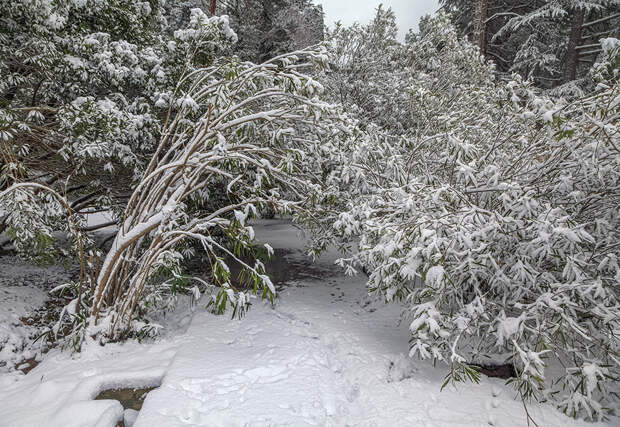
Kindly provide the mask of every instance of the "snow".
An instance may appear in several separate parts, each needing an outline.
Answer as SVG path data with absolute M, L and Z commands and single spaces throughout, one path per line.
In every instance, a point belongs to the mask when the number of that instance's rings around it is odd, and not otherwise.
M 168 323 L 169 330 L 158 342 L 99 345 L 91 342 L 79 355 L 54 350 L 34 369 L 26 375 L 5 375 L 0 378 L 0 426 L 113 426 L 123 418 L 136 427 L 212 426 L 343 425 L 373 426 L 378 425 L 436 427 L 527 426 L 522 403 L 515 396 L 514 390 L 499 380 L 484 377 L 479 385 L 464 384 L 439 391 L 448 369 L 407 357 L 409 333 L 407 322 L 400 322 L 403 307 L 394 304 L 386 305 L 368 298 L 363 286 L 365 277 L 346 277 L 333 263 L 339 254 L 329 252 L 314 268 L 321 276 L 281 285 L 275 308 L 266 302 L 256 301 L 244 319 L 232 320 L 226 316 L 215 316 L 201 309 L 201 302 L 193 314 L 181 308 Z M 258 239 L 277 249 L 295 249 L 289 258 L 302 258 L 304 238 L 284 220 L 265 220 L 253 223 Z M 101 390 L 117 387 L 159 386 L 148 394 L 140 412 L 124 411 L 115 400 L 92 401 Z M 549 427 L 600 426 L 612 424 L 578 422 L 563 415 L 551 406 L 530 404 L 528 410 L 539 425 Z
M 139 413 L 138 411 L 131 409 L 126 409 L 123 414 L 123 419 L 125 426 L 126 427 L 132 427 L 135 423 L 136 420 Z
M 101 225 L 112 221 L 115 219 L 112 213 L 107 211 L 102 212 L 98 212 L 86 215 L 87 226 L 92 227 Z M 112 230 L 116 226 L 112 225 L 99 230 Z
M 20 286 L 4 286 L 0 288 L 0 361 L 11 367 L 20 362 L 24 357 L 20 352 L 28 341 L 33 329 L 28 327 L 20 320 L 30 311 L 37 306 L 42 305 L 46 297 L 45 293 L 41 290 L 36 288 Z
M 68 427 L 115 426 L 117 421 L 123 414 L 123 409 L 119 402 L 114 400 L 92 401 L 100 392 L 107 389 L 123 387 L 145 387 L 158 385 L 176 351 L 177 341 L 172 340 L 150 345 L 130 342 L 123 345 L 117 344 L 109 344 L 104 347 L 94 344 L 78 355 L 72 355 L 68 352 L 52 351 L 43 362 L 27 374 L 20 377 L 4 375 L 0 379 L 0 426 L 49 426 Z
M 70 280 L 71 272 L 66 271 L 63 267 L 57 266 L 46 268 L 32 265 L 10 256 L 1 256 L 0 262 L 0 372 L 13 370 L 25 360 L 37 356 L 29 344 L 36 338 L 37 329 L 24 320 L 35 310 L 43 305 L 47 298 L 47 293 L 55 285 Z

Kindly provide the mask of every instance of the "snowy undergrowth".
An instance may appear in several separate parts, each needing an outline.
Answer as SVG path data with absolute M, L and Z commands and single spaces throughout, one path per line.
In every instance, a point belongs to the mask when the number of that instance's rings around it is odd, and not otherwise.
M 33 315 L 35 311 L 43 306 L 48 297 L 48 291 L 58 284 L 71 279 L 71 271 L 67 271 L 61 266 L 46 268 L 32 265 L 11 256 L 1 256 L 0 261 L 0 322 L 0 372 L 8 372 L 20 367 L 25 360 L 40 358 L 40 346 L 33 343 L 40 333 L 40 329 L 34 323 Z
M 72 355 L 54 350 L 47 355 L 40 365 L 26 375 L 5 375 L 0 378 L 0 426 L 114 426 L 122 411 L 117 401 L 92 401 L 101 390 L 116 387 L 162 385 L 147 396 L 135 426 L 261 426 L 272 425 L 449 426 L 527 426 L 524 410 L 513 389 L 504 385 L 502 380 L 482 378 L 481 384 L 440 389 L 447 370 L 407 358 L 409 332 L 406 322 L 400 323 L 402 307 L 396 304 L 386 305 L 367 297 L 362 277 L 346 277 L 332 264 L 338 254 L 330 253 L 319 262 L 314 271 L 321 271 L 322 277 L 299 280 L 283 288 L 275 307 L 265 302 L 255 303 L 245 318 L 232 321 L 226 316 L 214 316 L 198 307 L 189 325 L 190 312 L 181 303 L 178 311 L 167 317 L 163 337 L 156 343 L 142 344 L 132 341 L 123 344 L 87 345 L 81 354 Z M 304 240 L 289 224 L 278 221 L 264 221 L 255 227 L 259 239 L 275 247 L 295 250 L 293 258 L 303 257 L 300 249 Z M 541 427 L 612 426 L 613 422 L 592 424 L 570 419 L 551 406 L 531 404 L 527 409 Z
M 33 332 L 33 328 L 23 322 L 22 318 L 37 305 L 42 305 L 46 297 L 44 292 L 36 288 L 22 286 L 0 287 L 0 370 L 13 370 L 19 362 L 34 356 L 31 351 L 26 349 Z

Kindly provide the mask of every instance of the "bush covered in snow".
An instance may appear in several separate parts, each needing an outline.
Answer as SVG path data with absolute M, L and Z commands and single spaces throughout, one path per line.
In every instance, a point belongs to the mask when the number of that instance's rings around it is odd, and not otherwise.
M 250 304 L 251 294 L 259 293 L 273 300 L 275 289 L 259 260 L 249 265 L 240 258 L 240 254 L 252 250 L 254 231 L 248 223 L 265 205 L 282 213 L 292 213 L 311 221 L 313 205 L 325 199 L 329 192 L 322 177 L 339 145 L 349 145 L 352 123 L 335 107 L 317 98 L 323 90 L 321 84 L 299 71 L 325 61 L 324 49 L 310 49 L 280 56 L 260 65 L 224 59 L 188 75 L 189 89 L 178 96 L 179 111 L 165 128 L 164 136 L 142 179 L 133 192 L 123 216 L 123 224 L 103 262 L 94 286 L 91 311 L 93 317 L 90 334 L 109 326 L 105 334 L 113 338 L 135 329 L 132 319 L 134 312 L 143 312 L 166 288 L 165 284 L 195 282 L 200 290 L 211 292 L 214 311 L 222 313 L 230 306 L 234 315 L 241 315 Z M 181 262 L 194 254 L 182 244 L 188 240 L 199 241 L 212 266 L 213 276 L 211 283 L 184 273 Z M 250 290 L 238 289 L 233 285 L 226 257 L 232 258 L 243 266 Z M 192 211 L 189 207 L 195 200 L 207 200 L 224 196 L 228 200 L 210 211 Z M 333 147 L 333 152 L 326 154 L 325 147 Z M 161 283 L 162 272 L 167 281 Z
M 507 83 L 494 81 L 493 72 L 470 43 L 459 39 L 445 15 L 422 22 L 420 34 L 414 35 L 406 45 L 410 125 L 403 140 L 378 139 L 348 163 L 347 177 L 362 175 L 370 191 L 353 198 L 333 226 L 347 238 L 360 237 L 355 255 L 341 262 L 352 267 L 364 266 L 370 273 L 368 289 L 388 301 L 405 300 L 411 320 L 411 355 L 448 363 L 453 369 L 447 381 L 479 376 L 469 365 L 502 358 L 515 364 L 519 377 L 512 379 L 522 398 L 554 399 L 566 413 L 598 419 L 617 397 L 613 388 L 620 372 L 618 331 L 620 327 L 619 282 L 620 179 L 619 94 L 616 80 L 600 81 L 598 91 L 572 103 L 544 96 L 516 77 Z M 563 370 L 560 376 L 546 375 L 551 368 Z
M 249 222 L 263 208 L 291 214 L 314 232 L 315 255 L 335 240 L 355 249 L 339 262 L 351 272 L 363 267 L 369 273 L 368 290 L 386 301 L 404 301 L 410 319 L 411 355 L 451 365 L 446 382 L 480 378 L 473 365 L 490 360 L 514 363 L 518 376 L 512 380 L 522 399 L 554 400 L 568 414 L 597 420 L 615 405 L 620 368 L 619 241 L 620 170 L 618 40 L 603 39 L 603 53 L 591 71 L 593 93 L 568 101 L 541 92 L 517 76 L 497 82 L 493 68 L 470 42 L 459 38 L 446 15 L 422 19 L 419 33 L 410 33 L 405 44 L 397 42 L 394 13 L 381 8 L 369 26 L 336 27 L 327 45 L 278 56 L 260 65 L 220 56 L 236 38 L 224 17 L 209 17 L 196 8 L 183 28 L 168 28 L 160 2 L 35 0 L 24 4 L 12 1 L 0 3 L 0 71 L 5 78 L 0 82 L 0 187 L 2 220 L 21 253 L 48 254 L 53 231 L 70 232 L 82 261 L 82 283 L 72 286 L 75 296 L 49 334 L 71 331 L 76 343 L 95 337 L 101 342 L 151 330 L 141 316 L 182 289 L 196 295 L 208 291 L 213 311 L 243 314 L 255 293 L 272 300 L 275 290 L 260 261 L 245 263 L 240 256 L 254 248 L 254 234 Z M 117 210 L 120 228 L 107 255 L 98 262 L 94 253 L 86 265 L 87 238 L 83 215 L 99 208 Z M 198 242 L 210 263 L 213 275 L 208 280 L 186 273 L 182 263 L 195 254 L 188 241 Z M 232 258 L 243 264 L 249 290 L 234 288 L 226 260 Z M 329 69 L 320 75 L 327 89 L 313 75 L 316 64 Z
M 132 185 L 141 175 L 157 145 L 169 108 L 177 109 L 171 104 L 180 75 L 211 63 L 219 54 L 228 50 L 236 38 L 225 17 L 208 17 L 198 8 L 179 29 L 168 26 L 161 1 L 139 2 L 123 0 L 66 0 L 60 1 L 34 0 L 30 1 L 2 1 L 0 8 L 0 190 L 18 182 L 35 182 L 52 187 L 72 201 L 72 207 L 79 215 L 108 208 L 121 212 Z M 65 216 L 52 199 L 47 203 L 46 196 L 29 194 L 20 197 L 37 201 L 43 209 L 23 209 L 0 211 L 0 232 L 7 231 L 22 254 L 32 258 L 45 257 L 53 252 L 52 232 L 64 229 Z

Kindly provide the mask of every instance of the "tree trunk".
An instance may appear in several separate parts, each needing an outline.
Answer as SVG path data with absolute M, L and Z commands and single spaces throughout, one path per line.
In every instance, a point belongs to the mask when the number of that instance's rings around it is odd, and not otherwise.
M 484 54 L 486 46 L 486 25 L 488 4 L 488 0 L 477 0 L 476 5 L 476 16 L 475 37 L 475 41 L 476 45 L 480 48 L 481 53 Z
M 575 80 L 578 61 L 578 52 L 577 48 L 581 41 L 581 34 L 584 21 L 584 8 L 576 8 L 573 12 L 571 27 L 571 31 L 569 36 L 566 59 L 564 74 L 564 82 Z
M 214 16 L 216 11 L 216 0 L 211 0 L 211 4 L 210 11 L 211 15 Z

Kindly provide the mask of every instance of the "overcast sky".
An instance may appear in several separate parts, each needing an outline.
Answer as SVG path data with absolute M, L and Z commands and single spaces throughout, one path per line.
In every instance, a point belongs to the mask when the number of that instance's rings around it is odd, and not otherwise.
M 391 7 L 394 11 L 396 15 L 400 38 L 403 39 L 405 34 L 409 28 L 417 28 L 418 21 L 423 15 L 435 12 L 438 8 L 438 0 L 314 0 L 314 4 L 322 4 L 326 17 L 326 23 L 331 26 L 335 22 L 340 20 L 345 26 L 357 21 L 361 23 L 366 23 L 374 16 L 376 7 L 381 3 L 386 7 Z

